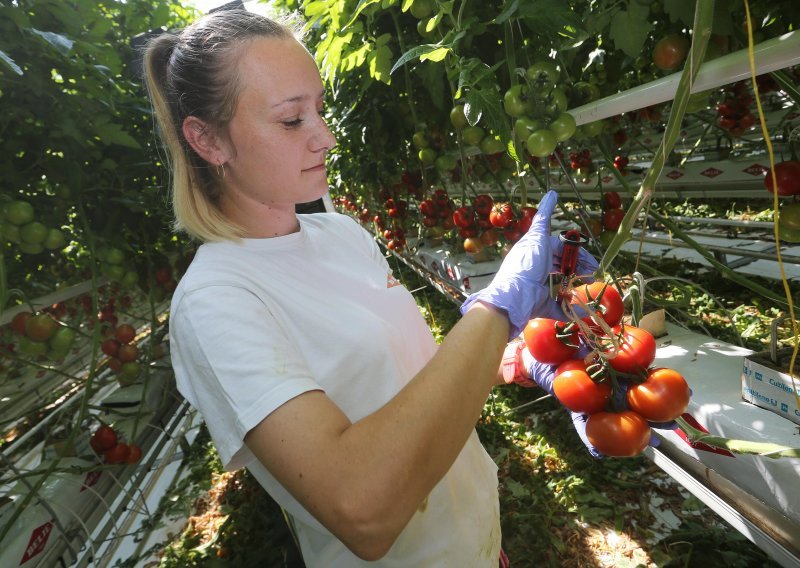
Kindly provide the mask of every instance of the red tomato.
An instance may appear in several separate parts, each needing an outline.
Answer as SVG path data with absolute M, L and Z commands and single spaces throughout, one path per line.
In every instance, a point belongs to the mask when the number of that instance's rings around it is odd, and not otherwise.
M 473 200 L 473 206 L 476 212 L 479 216 L 486 217 L 490 215 L 492 208 L 494 203 L 492 197 L 486 194 L 481 194 L 476 196 Z
M 119 350 L 120 344 L 117 340 L 109 338 L 105 340 L 101 343 L 101 348 L 102 352 L 110 357 L 116 357 Z
M 656 346 L 655 340 L 651 334 L 643 329 L 628 325 L 616 326 L 612 329 L 613 333 L 619 337 L 620 345 L 618 353 L 608 361 L 611 367 L 617 371 L 623 373 L 641 375 L 645 373 L 655 358 Z
M 499 239 L 499 235 L 498 231 L 494 228 L 490 228 L 481 233 L 480 240 L 484 245 L 489 246 L 493 246 L 497 243 Z
M 103 453 L 105 461 L 110 464 L 120 464 L 124 463 L 128 457 L 130 450 L 128 445 L 123 443 L 118 443 Z
M 642 416 L 635 412 L 629 410 L 618 413 L 610 412 L 598 412 L 590 415 L 586 423 L 586 433 L 588 441 L 601 453 L 610 457 L 632 457 L 641 454 L 649 444 L 651 433 L 650 426 Z
M 622 209 L 616 208 L 612 208 L 603 212 L 602 217 L 602 222 L 603 228 L 609 231 L 617 231 L 625 214 L 625 213 Z
M 617 209 L 621 208 L 622 202 L 620 195 L 616 191 L 611 191 L 603 194 L 603 204 L 604 208 L 609 209 Z
M 24 311 L 16 314 L 12 319 L 10 324 L 12 331 L 16 334 L 21 336 L 25 335 L 26 321 L 34 315 L 30 312 L 24 312 Z
M 125 460 L 125 463 L 131 464 L 140 462 L 142 456 L 142 452 L 141 447 L 135 444 L 131 444 L 128 448 L 129 448 L 128 454 Z
M 778 196 L 788 196 L 800 194 L 800 161 L 785 161 L 774 165 L 774 172 L 777 182 Z M 774 192 L 772 170 L 766 174 L 764 181 L 765 187 L 772 193 Z
M 535 359 L 545 364 L 558 365 L 570 358 L 577 352 L 579 341 L 577 332 L 565 333 L 564 328 L 567 324 L 554 319 L 544 318 L 533 318 L 528 323 L 523 332 L 524 340 L 529 351 Z
M 117 435 L 114 429 L 106 425 L 101 425 L 91 437 L 89 442 L 92 449 L 98 453 L 102 453 L 110 449 L 116 445 L 117 441 Z
M 603 282 L 598 281 L 593 283 L 581 286 L 572 290 L 570 302 L 574 307 L 585 303 L 593 313 L 604 321 L 611 327 L 618 325 L 624 313 L 624 306 L 622 298 L 616 288 Z M 588 315 L 581 319 L 594 329 L 600 329 L 598 325 L 593 321 L 592 317 Z
M 120 345 L 120 346 L 116 357 L 123 363 L 136 360 L 139 356 L 139 352 L 138 348 L 134 345 L 126 344 Z
M 688 53 L 690 47 L 690 43 L 684 36 L 675 34 L 665 36 L 656 43 L 652 55 L 654 64 L 661 70 L 676 70 L 684 61 Z
M 46 313 L 39 313 L 26 319 L 25 324 L 25 333 L 27 337 L 33 341 L 43 342 L 49 340 L 54 334 L 59 325 L 52 316 Z
M 493 205 L 489 218 L 492 225 L 498 228 L 505 228 L 509 225 L 513 218 L 513 211 L 511 205 L 508 203 L 497 203 Z
M 525 206 L 520 209 L 521 216 L 517 221 L 517 227 L 522 234 L 526 233 L 529 229 L 536 214 L 539 209 L 534 207 L 529 206 Z
M 434 217 L 438 216 L 438 208 L 435 202 L 431 199 L 427 199 L 419 203 L 419 210 L 422 215 L 426 217 Z
M 115 336 L 118 341 L 123 344 L 128 344 L 134 339 L 136 335 L 136 331 L 134 327 L 130 324 L 122 324 L 117 327 L 115 332 Z
M 611 395 L 612 391 L 611 385 L 607 382 L 595 382 L 585 370 L 573 369 L 556 374 L 553 383 L 553 392 L 563 406 L 574 412 L 592 414 L 603 410 Z
M 453 213 L 453 223 L 460 228 L 470 228 L 475 222 L 475 213 L 471 206 L 463 206 L 456 209 Z
M 651 369 L 644 382 L 630 387 L 627 393 L 627 399 L 630 409 L 638 413 L 648 421 L 659 422 L 672 421 L 686 411 L 690 398 L 690 389 L 683 376 L 673 369 L 665 368 Z

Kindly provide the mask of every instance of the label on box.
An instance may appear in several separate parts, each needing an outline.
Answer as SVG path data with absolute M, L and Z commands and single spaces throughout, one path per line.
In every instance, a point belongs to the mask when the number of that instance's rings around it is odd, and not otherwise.
M 790 375 L 787 373 L 749 358 L 745 357 L 743 361 L 742 384 L 742 398 L 747 401 L 785 417 L 795 423 L 800 424 L 800 411 L 794 389 L 800 396 L 800 379 L 795 379 L 795 386 Z

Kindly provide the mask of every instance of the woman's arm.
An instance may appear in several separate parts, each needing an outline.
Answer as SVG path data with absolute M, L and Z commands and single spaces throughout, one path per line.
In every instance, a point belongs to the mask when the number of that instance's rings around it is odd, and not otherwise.
M 488 305 L 477 302 L 454 327 L 439 347 L 431 360 L 386 406 L 353 424 L 323 392 L 315 391 L 298 396 L 278 408 L 248 433 L 244 441 L 255 455 L 300 503 L 359 557 L 372 561 L 385 555 L 423 500 L 452 465 L 474 428 L 492 386 L 497 383 L 500 358 L 510 332 L 507 316 Z

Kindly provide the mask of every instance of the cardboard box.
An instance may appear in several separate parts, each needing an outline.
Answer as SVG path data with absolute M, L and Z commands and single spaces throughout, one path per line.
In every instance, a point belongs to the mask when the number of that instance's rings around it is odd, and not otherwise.
M 742 398 L 746 401 L 782 416 L 800 425 L 800 411 L 795 393 L 800 397 L 800 378 L 796 378 L 800 371 L 800 356 L 795 364 L 795 376 L 794 385 L 787 369 L 791 358 L 792 349 L 778 351 L 777 363 L 773 362 L 769 352 L 762 352 L 747 356 L 743 360 L 742 383 Z

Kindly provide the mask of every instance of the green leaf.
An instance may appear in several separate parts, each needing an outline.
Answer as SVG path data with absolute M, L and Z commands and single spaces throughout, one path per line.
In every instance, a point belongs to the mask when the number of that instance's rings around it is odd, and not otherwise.
M 415 0 L 404 0 L 401 9 L 402 12 L 406 12 L 411 9 L 410 8 L 414 1 Z
M 517 12 L 519 5 L 519 0 L 513 0 L 505 10 L 499 15 L 495 19 L 495 24 L 502 24 Z
M 4 52 L 0 50 L 0 61 L 2 61 L 14 72 L 19 75 L 23 75 L 24 73 L 20 67 Z
M 469 123 L 473 125 L 483 116 L 484 123 L 492 133 L 499 136 L 505 143 L 512 138 L 508 118 L 503 109 L 501 98 L 498 91 L 493 85 L 489 87 L 476 87 L 468 90 L 464 111 Z
M 447 47 L 438 47 L 438 48 L 428 52 L 422 53 L 420 56 L 420 61 L 430 60 L 436 62 L 443 60 L 447 54 L 451 52 L 451 49 Z
M 422 44 L 414 47 L 408 50 L 398 59 L 390 70 L 390 74 L 392 74 L 399 68 L 406 63 L 415 59 L 420 58 L 424 55 L 438 50 L 442 47 L 438 44 Z
M 664 0 L 663 10 L 670 16 L 670 22 L 681 22 L 692 27 L 694 20 L 695 6 L 696 2 L 688 2 L 685 0 Z
M 345 28 L 349 27 L 357 18 L 365 8 L 372 4 L 378 3 L 382 0 L 360 0 L 360 1 L 355 10 L 352 17 L 344 27 Z
M 94 131 L 103 143 L 120 145 L 125 147 L 138 149 L 141 148 L 140 144 L 129 134 L 123 130 L 121 125 L 111 122 L 103 124 L 97 125 Z
M 635 58 L 641 55 L 642 49 L 647 38 L 652 28 L 652 24 L 645 20 L 638 18 L 636 12 L 620 11 L 613 17 L 609 31 L 609 35 L 615 46 L 629 56 Z
M 534 0 L 524 2 L 520 5 L 518 17 L 523 20 L 530 29 L 538 35 L 551 36 L 556 34 L 564 28 L 569 26 L 580 27 L 582 22 L 577 14 L 570 8 L 569 3 L 558 0 Z
M 393 55 L 391 50 L 387 45 L 382 45 L 368 55 L 368 61 L 370 74 L 373 78 L 386 84 L 390 84 L 390 68 Z
M 52 32 L 41 31 L 31 27 L 32 32 L 40 37 L 50 44 L 63 54 L 66 55 L 71 51 L 74 42 L 66 36 Z

